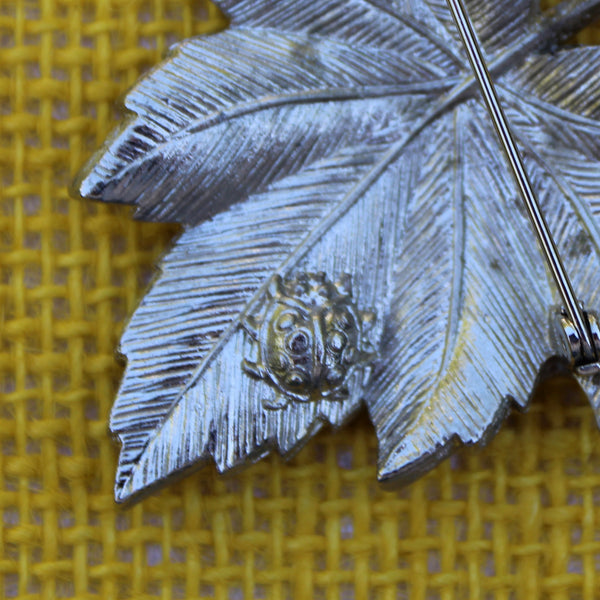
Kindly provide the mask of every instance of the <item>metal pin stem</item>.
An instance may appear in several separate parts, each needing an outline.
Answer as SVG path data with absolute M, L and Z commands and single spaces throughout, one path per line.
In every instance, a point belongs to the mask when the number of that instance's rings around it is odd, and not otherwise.
M 462 0 L 447 0 L 477 80 L 481 88 L 484 100 L 497 132 L 524 201 L 530 218 L 563 301 L 567 316 L 573 324 L 580 338 L 584 357 L 593 362 L 596 354 L 594 343 L 588 327 L 586 316 L 577 298 L 537 199 L 500 102 L 493 82 L 487 67 L 476 36 Z

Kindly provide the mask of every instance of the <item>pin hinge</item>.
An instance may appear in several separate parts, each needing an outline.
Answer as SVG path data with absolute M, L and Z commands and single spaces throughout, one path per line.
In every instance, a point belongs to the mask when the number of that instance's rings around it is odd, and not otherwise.
M 588 338 L 592 341 L 592 345 L 587 343 L 586 338 L 582 338 L 577 327 L 573 323 L 564 307 L 558 310 L 554 320 L 555 342 L 563 351 L 571 362 L 576 373 L 583 376 L 590 376 L 600 373 L 600 328 L 597 314 L 585 311 L 582 305 L 581 310 L 584 317 Z

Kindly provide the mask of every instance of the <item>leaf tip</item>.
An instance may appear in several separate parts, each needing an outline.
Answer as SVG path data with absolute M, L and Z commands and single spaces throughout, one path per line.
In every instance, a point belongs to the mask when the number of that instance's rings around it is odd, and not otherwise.
M 131 112 L 126 114 L 119 125 L 109 135 L 102 146 L 95 151 L 81 168 L 74 178 L 69 189 L 70 195 L 76 199 L 80 198 L 118 203 L 127 203 L 126 201 L 112 196 L 111 192 L 117 180 L 115 175 L 122 172 L 123 167 L 133 160 L 133 153 L 128 163 L 126 151 L 132 152 L 130 142 L 128 146 L 131 129 L 135 131 L 137 115 Z
M 115 502 L 119 504 L 126 504 L 130 502 L 132 498 L 132 494 L 129 490 L 127 486 L 124 486 L 117 483 L 114 489 L 114 494 Z
M 407 439 L 379 461 L 378 470 L 378 480 L 386 487 L 395 488 L 410 484 L 424 475 L 452 453 L 460 444 L 459 439 L 455 436 L 442 444 L 438 444 L 434 447 L 430 446 L 425 447 L 414 440 Z
M 107 149 L 103 148 L 96 151 L 77 173 L 69 188 L 69 192 L 70 196 L 76 199 L 102 200 L 104 190 L 106 186 L 103 180 L 97 173 L 98 165 L 101 164 Z

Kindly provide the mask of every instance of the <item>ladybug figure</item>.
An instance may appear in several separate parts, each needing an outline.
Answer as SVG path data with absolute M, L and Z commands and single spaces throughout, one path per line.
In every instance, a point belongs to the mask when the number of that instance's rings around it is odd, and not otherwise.
M 350 375 L 360 368 L 364 369 L 373 358 L 373 349 L 366 336 L 373 324 L 375 314 L 359 310 L 352 300 L 350 275 L 343 275 L 337 283 L 330 282 L 324 273 L 310 274 L 304 273 L 284 282 L 281 276 L 275 275 L 269 283 L 266 304 L 260 314 L 248 316 L 245 321 L 245 328 L 252 341 L 254 361 L 247 357 L 243 365 L 245 372 L 254 377 L 265 381 L 284 395 L 271 408 L 286 406 L 290 399 L 302 402 L 316 401 L 323 398 L 344 400 L 349 395 L 348 382 Z

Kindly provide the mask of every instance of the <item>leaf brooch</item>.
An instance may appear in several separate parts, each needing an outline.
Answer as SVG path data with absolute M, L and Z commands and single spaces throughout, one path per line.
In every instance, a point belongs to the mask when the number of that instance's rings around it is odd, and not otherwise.
M 457 445 L 484 441 L 495 432 L 512 404 L 524 407 L 541 364 L 560 354 L 572 361 L 599 417 L 598 330 L 594 310 L 600 309 L 600 48 L 558 48 L 558 43 L 600 15 L 600 0 L 567 0 L 551 11 L 538 15 L 535 0 L 324 0 L 218 0 L 233 24 L 224 32 L 185 41 L 127 95 L 130 116 L 78 178 L 75 189 L 85 198 L 132 204 L 140 220 L 181 222 L 185 230 L 161 264 L 160 272 L 131 320 L 120 344 L 128 365 L 112 414 L 111 427 L 122 443 L 115 497 L 121 502 L 174 475 L 212 459 L 223 472 L 276 451 L 288 456 L 325 424 L 339 428 L 365 403 L 379 439 L 379 478 L 408 481 L 434 466 Z

